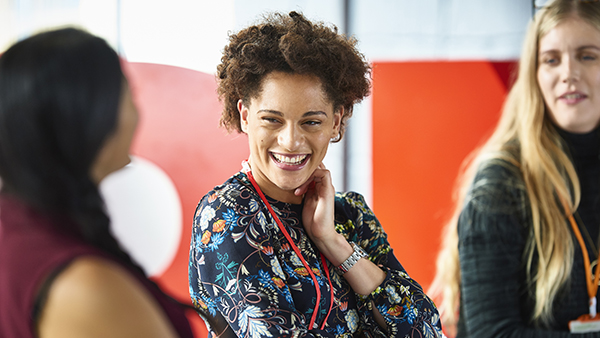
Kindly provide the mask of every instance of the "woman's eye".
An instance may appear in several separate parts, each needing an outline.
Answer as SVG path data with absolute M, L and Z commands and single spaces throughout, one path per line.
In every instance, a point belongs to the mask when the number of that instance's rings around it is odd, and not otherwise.
M 279 121 L 276 118 L 264 117 L 263 116 L 262 120 L 269 123 L 276 123 Z
M 556 58 L 544 58 L 542 62 L 546 64 L 552 65 L 558 63 L 558 59 Z
M 588 55 L 584 55 L 580 58 L 583 60 L 588 61 L 593 61 L 597 59 L 596 55 L 586 54 Z
M 321 123 L 321 121 L 308 121 L 304 123 L 307 125 L 312 126 L 320 125 Z

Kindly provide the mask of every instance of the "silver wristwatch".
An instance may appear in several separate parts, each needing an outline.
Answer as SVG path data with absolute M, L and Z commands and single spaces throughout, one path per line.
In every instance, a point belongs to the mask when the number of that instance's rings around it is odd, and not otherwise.
M 353 242 L 350 242 L 350 246 L 351 245 L 353 249 L 353 253 L 338 267 L 339 272 L 342 274 L 346 273 L 349 270 L 357 263 L 360 259 L 368 256 L 367 254 L 360 246 Z

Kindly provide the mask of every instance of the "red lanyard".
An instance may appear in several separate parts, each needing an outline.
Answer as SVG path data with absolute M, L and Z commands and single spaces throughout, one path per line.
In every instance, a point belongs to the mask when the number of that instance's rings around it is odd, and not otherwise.
M 585 270 L 586 278 L 587 290 L 589 297 L 589 314 L 592 319 L 596 316 L 596 305 L 597 299 L 596 297 L 598 289 L 598 283 L 600 279 L 600 267 L 596 266 L 596 270 L 595 274 L 594 279 L 592 279 L 591 272 L 591 266 L 587 249 L 584 241 L 572 213 L 568 213 L 568 217 L 573 230 L 579 243 L 581 248 L 584 261 Z M 565 211 L 569 209 L 565 201 L 563 200 L 563 204 Z M 600 254 L 599 252 L 598 262 L 600 262 Z
M 247 176 L 263 202 L 267 207 L 270 213 L 275 220 L 279 228 L 290 244 L 296 254 L 300 259 L 302 261 L 303 265 L 312 278 L 315 287 L 316 295 L 316 299 L 315 310 L 314 310 L 309 324 L 309 328 L 314 328 L 320 302 L 321 294 L 318 282 L 312 270 L 304 258 L 300 250 L 293 241 L 287 230 L 285 228 L 282 223 L 253 177 L 248 161 L 244 160 L 242 163 L 243 171 Z M 322 331 L 331 312 L 334 300 L 333 287 L 330 276 L 330 273 L 324 255 L 320 253 L 322 264 L 329 284 L 331 300 L 327 314 L 320 327 Z

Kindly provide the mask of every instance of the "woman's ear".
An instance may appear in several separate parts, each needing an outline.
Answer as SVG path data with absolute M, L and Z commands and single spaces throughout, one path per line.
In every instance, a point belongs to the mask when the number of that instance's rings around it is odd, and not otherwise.
M 338 137 L 340 131 L 342 118 L 344 114 L 344 107 L 340 107 L 335 113 L 334 111 L 333 120 L 333 125 L 332 134 L 331 138 L 334 139 Z
M 247 133 L 248 121 L 248 113 L 249 115 L 248 108 L 242 103 L 244 102 L 240 99 L 237 104 L 238 111 L 240 115 L 240 124 L 241 128 L 244 133 Z

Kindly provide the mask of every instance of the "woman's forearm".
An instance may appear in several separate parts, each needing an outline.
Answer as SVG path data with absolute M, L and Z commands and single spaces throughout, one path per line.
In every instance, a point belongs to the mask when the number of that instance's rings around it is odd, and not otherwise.
M 361 258 L 354 266 L 343 275 L 355 292 L 362 295 L 368 295 L 372 292 L 382 283 L 386 276 L 386 273 L 373 263 L 365 258 Z M 319 249 L 332 264 L 338 267 L 348 258 L 352 255 L 353 249 L 349 242 L 340 234 L 334 240 L 327 243 L 316 244 Z

